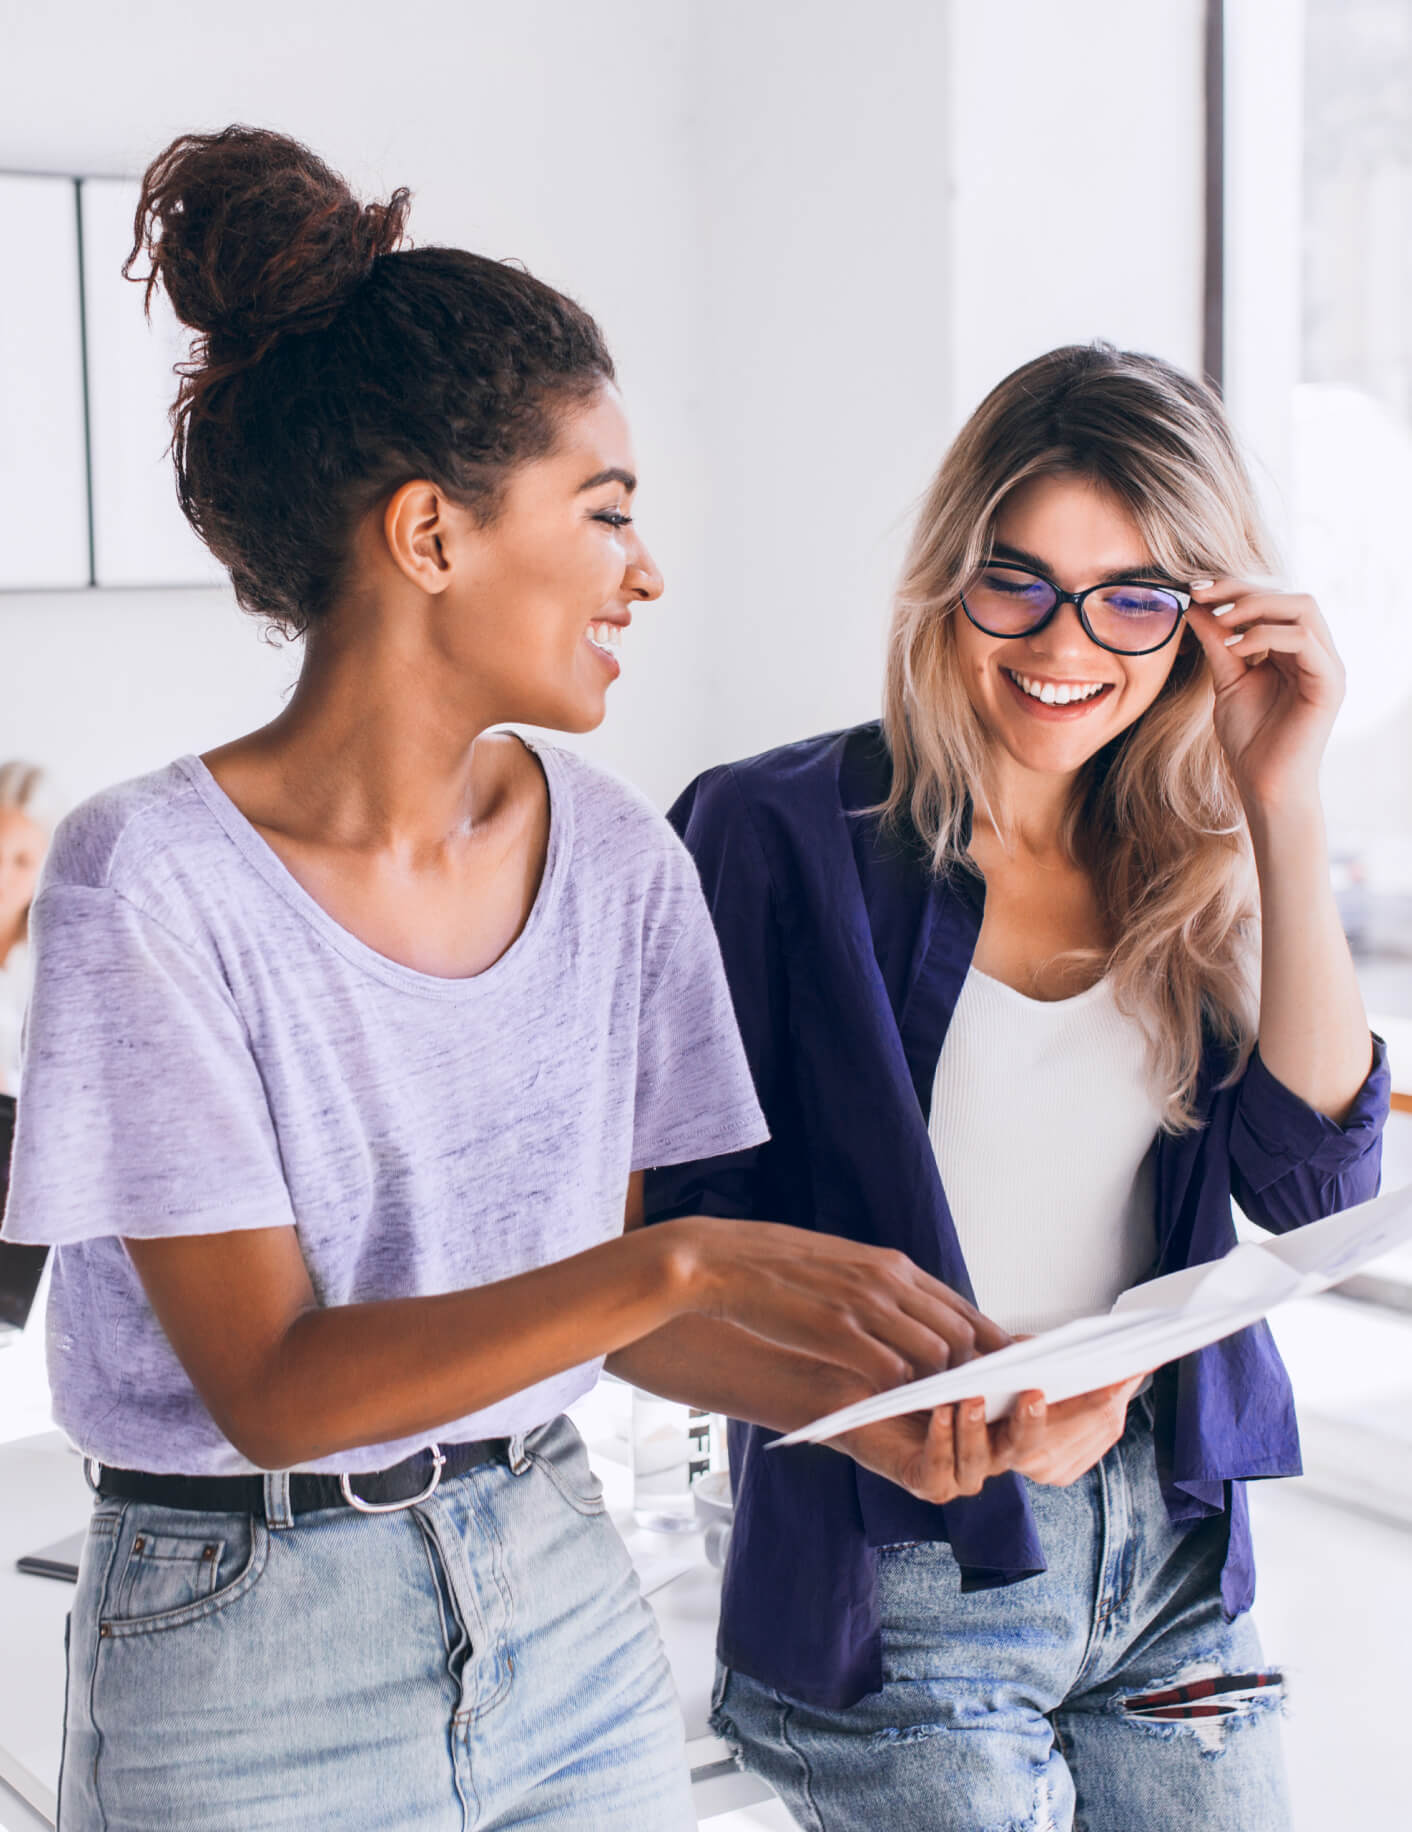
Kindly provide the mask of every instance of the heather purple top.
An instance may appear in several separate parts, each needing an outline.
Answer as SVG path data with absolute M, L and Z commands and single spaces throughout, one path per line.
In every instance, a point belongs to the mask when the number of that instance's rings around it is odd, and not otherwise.
M 330 1305 L 479 1286 L 565 1257 L 620 1233 L 629 1170 L 734 1151 L 766 1138 L 694 865 L 664 820 L 634 791 L 565 750 L 535 745 L 550 787 L 550 835 L 543 881 L 523 932 L 499 961 L 473 979 L 434 978 L 384 958 L 343 929 L 306 893 L 194 757 L 95 797 L 59 827 L 32 915 L 35 975 L 5 1238 L 55 1244 L 48 1349 L 57 1420 L 83 1451 L 112 1465 L 203 1474 L 249 1470 L 202 1405 L 150 1309 L 121 1239 L 294 1225 L 319 1300 Z M 587 1363 L 443 1427 L 443 1441 L 513 1434 L 542 1424 L 592 1385 L 598 1367 Z M 386 1466 L 426 1441 L 411 1438 L 346 1452 L 310 1467 L 348 1471 Z

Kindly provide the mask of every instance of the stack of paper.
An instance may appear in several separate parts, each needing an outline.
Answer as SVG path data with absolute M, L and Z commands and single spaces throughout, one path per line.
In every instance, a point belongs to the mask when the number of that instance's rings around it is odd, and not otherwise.
M 777 1440 L 778 1446 L 817 1441 L 891 1417 L 972 1398 L 984 1398 L 988 1421 L 1005 1416 L 1021 1392 L 1037 1388 L 1051 1404 L 1146 1372 L 1252 1324 L 1281 1303 L 1325 1290 L 1412 1237 L 1412 1189 L 1411 1185 L 1274 1239 L 1238 1244 L 1220 1260 L 1181 1271 L 1125 1291 L 1108 1315 L 1083 1319 L 841 1409 Z

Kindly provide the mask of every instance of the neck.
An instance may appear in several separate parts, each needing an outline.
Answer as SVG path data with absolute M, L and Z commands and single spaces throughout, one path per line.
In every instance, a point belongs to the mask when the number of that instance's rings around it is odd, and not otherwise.
M 473 787 L 477 742 L 498 717 L 491 707 L 474 705 L 474 698 L 425 645 L 399 644 L 386 624 L 375 630 L 325 626 L 310 634 L 298 683 L 285 709 L 266 727 L 207 759 L 219 777 L 227 775 L 258 824 L 268 798 L 247 788 L 249 771 L 275 790 L 280 809 L 266 824 L 284 827 L 283 810 L 289 810 L 291 825 L 346 847 L 420 852 L 469 833 L 478 813 Z
M 973 817 L 975 825 L 999 839 L 1008 850 L 1043 859 L 1061 851 L 1060 840 L 1078 782 L 1078 774 L 1043 774 L 1018 766 L 1006 753 L 991 757 L 989 809 L 977 804 Z

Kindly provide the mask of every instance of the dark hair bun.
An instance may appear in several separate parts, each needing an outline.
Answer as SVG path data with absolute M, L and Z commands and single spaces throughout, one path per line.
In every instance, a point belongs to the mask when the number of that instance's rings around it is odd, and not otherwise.
M 218 133 L 182 135 L 147 170 L 135 222 L 135 246 L 124 270 L 151 292 L 159 284 L 196 337 L 190 360 L 179 365 L 171 447 L 179 502 L 190 524 L 230 573 L 239 603 L 294 636 L 306 632 L 331 610 L 344 586 L 358 520 L 404 482 L 422 477 L 486 523 L 497 513 L 510 471 L 555 449 L 565 409 L 590 399 L 615 373 L 598 327 L 582 308 L 520 267 L 452 247 L 399 248 L 410 198 L 401 188 L 385 203 L 362 207 L 343 180 L 306 147 L 284 135 L 235 124 Z M 151 271 L 131 273 L 145 249 Z
M 145 175 L 134 225 L 134 248 L 124 269 L 127 276 L 144 249 L 150 258 L 146 297 L 160 283 L 181 321 L 205 337 L 207 359 L 216 364 L 257 359 L 283 334 L 323 328 L 370 273 L 376 257 L 394 251 L 401 241 L 411 194 L 402 187 L 384 204 L 360 205 L 345 181 L 302 143 L 271 131 L 233 124 L 217 134 L 183 134 L 154 159 Z

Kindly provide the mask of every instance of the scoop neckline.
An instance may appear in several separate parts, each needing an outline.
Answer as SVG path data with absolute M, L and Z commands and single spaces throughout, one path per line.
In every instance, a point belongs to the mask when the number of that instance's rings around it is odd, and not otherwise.
M 343 957 L 370 976 L 392 986 L 424 996 L 454 1001 L 474 999 L 514 974 L 532 950 L 558 894 L 559 883 L 572 840 L 573 810 L 555 747 L 537 744 L 516 731 L 514 735 L 539 763 L 545 777 L 549 806 L 549 830 L 544 867 L 532 906 L 518 935 L 498 958 L 478 974 L 450 978 L 424 973 L 380 953 L 339 923 L 297 879 L 255 827 L 228 796 L 199 755 L 189 754 L 177 760 L 177 765 L 238 851 L 269 887 Z
M 1042 1010 L 1055 1009 L 1071 1009 L 1083 1002 L 1090 1000 L 1111 986 L 1111 975 L 1105 974 L 1082 991 L 1057 1000 L 1037 999 L 972 965 L 969 970 L 971 974 L 1026 1006 Z

